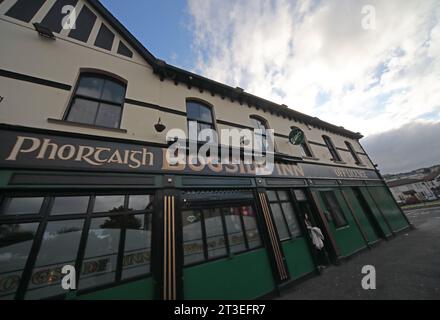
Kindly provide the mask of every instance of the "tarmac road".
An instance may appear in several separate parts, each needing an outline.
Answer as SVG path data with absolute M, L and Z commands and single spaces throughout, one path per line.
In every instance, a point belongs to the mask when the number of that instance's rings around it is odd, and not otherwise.
M 383 241 L 371 250 L 366 251 L 338 266 L 331 266 L 325 269 L 320 276 L 316 276 L 282 292 L 280 299 L 303 299 L 307 300 L 316 299 L 387 299 L 431 299 L 440 300 L 440 207 L 413 210 L 405 212 L 416 229 L 401 233 L 389 241 Z M 361 280 L 365 275 L 360 272 L 364 265 L 373 265 L 376 270 L 376 290 L 363 290 Z

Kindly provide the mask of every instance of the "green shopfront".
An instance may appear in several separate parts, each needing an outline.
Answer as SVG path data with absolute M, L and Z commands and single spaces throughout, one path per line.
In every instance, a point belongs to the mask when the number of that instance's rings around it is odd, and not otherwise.
M 168 166 L 163 159 L 167 146 L 3 125 L 0 133 L 0 299 L 256 299 L 268 296 L 311 275 L 319 274 L 318 264 L 335 263 L 392 236 L 410 226 L 376 171 L 278 160 L 271 175 L 257 176 L 252 165 L 207 165 Z M 74 266 L 76 271 L 76 290 L 65 291 L 61 285 L 64 265 Z M 308 230 L 309 225 L 319 227 L 324 235 L 324 248 L 320 251 L 315 248 Z

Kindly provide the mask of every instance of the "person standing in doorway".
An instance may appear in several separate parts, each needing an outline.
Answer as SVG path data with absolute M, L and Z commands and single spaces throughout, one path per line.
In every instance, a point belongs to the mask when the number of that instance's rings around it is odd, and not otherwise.
M 320 228 L 313 226 L 306 212 L 304 216 L 305 220 L 305 224 L 307 228 L 315 250 L 314 254 L 316 258 L 318 264 L 318 268 L 321 269 L 325 268 L 329 263 L 327 252 L 325 248 L 325 238 Z

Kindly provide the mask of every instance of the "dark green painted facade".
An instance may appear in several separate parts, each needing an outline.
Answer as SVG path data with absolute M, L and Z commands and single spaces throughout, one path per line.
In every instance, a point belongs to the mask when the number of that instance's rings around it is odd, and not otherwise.
M 229 299 L 233 300 L 242 299 L 255 299 L 274 290 L 275 286 L 270 269 L 268 257 L 264 249 L 258 249 L 258 250 L 233 256 L 227 259 L 218 260 L 213 262 L 185 268 L 184 271 L 184 297 L 189 300 L 206 299 Z
M 342 195 L 340 189 L 320 189 L 312 191 L 318 196 L 319 204 L 323 209 L 327 211 L 329 209 L 324 202 L 320 191 L 330 191 L 334 193 L 339 204 L 340 205 L 344 215 L 348 225 L 341 227 L 337 228 L 332 220 L 328 222 L 331 234 L 333 235 L 339 250 L 341 256 L 345 257 L 349 256 L 366 247 L 366 244 L 356 223 L 353 216 Z
M 380 236 L 374 227 L 374 221 L 371 219 L 374 217 L 368 217 L 368 213 L 363 209 L 361 204 L 355 195 L 352 188 L 347 187 L 343 187 L 341 191 L 345 193 L 347 199 L 355 212 L 352 214 L 355 214 L 360 223 L 360 226 L 364 232 L 367 239 L 368 244 L 372 244 L 376 242 L 380 239 Z
M 151 277 L 148 278 L 134 281 L 119 285 L 109 288 L 95 291 L 95 292 L 85 294 L 73 297 L 70 299 L 87 300 L 150 300 L 154 299 L 154 286 L 153 281 Z
M 302 236 L 279 242 L 282 261 L 287 270 L 287 279 L 280 280 L 277 275 L 277 262 L 273 252 L 267 227 L 262 213 L 263 207 L 259 201 L 255 200 L 256 207 L 260 218 L 258 219 L 264 242 L 261 248 L 208 262 L 186 267 L 182 263 L 178 262 L 181 273 L 182 292 L 180 298 L 191 300 L 196 299 L 255 299 L 277 291 L 283 285 L 317 272 L 316 256 L 319 252 L 314 248 L 307 230 L 302 226 Z M 347 185 L 343 181 L 333 186 L 307 186 L 271 185 L 271 189 L 290 190 L 291 200 L 294 205 L 297 221 L 304 219 L 304 213 L 296 203 L 294 189 L 299 189 L 308 194 L 308 204 L 312 208 L 311 219 L 323 228 L 319 210 L 328 211 L 327 204 L 323 199 L 322 192 L 329 191 L 333 193 L 341 209 L 347 224 L 338 228 L 331 219 L 327 221 L 328 230 L 323 230 L 327 237 L 331 237 L 339 255 L 336 259 L 348 257 L 386 237 L 390 237 L 396 232 L 409 227 L 408 222 L 385 186 L 380 181 L 373 185 L 369 185 L 361 181 L 357 184 Z M 0 186 L 3 194 L 35 192 L 39 193 L 65 191 L 73 193 L 90 191 L 111 192 L 118 190 L 149 190 L 156 193 L 158 197 L 162 197 L 162 190 L 166 190 L 178 198 L 181 190 L 221 190 L 243 188 L 256 190 L 259 184 L 264 186 L 266 182 L 247 178 L 212 177 L 208 180 L 204 177 L 195 177 L 173 176 L 174 184 L 171 189 L 167 188 L 166 177 L 162 175 L 151 175 L 150 184 L 141 186 L 132 185 L 92 184 L 95 179 L 93 174 L 74 174 L 67 172 L 46 172 L 0 170 Z M 139 300 L 162 299 L 161 273 L 155 275 L 155 270 L 151 276 L 118 284 L 110 285 L 105 288 L 83 293 L 69 292 L 64 299 L 97 300 L 118 299 Z M 49 184 L 43 179 L 35 184 L 17 184 L 11 187 L 11 181 L 17 181 L 17 175 L 41 175 L 57 175 L 68 180 L 74 177 L 75 181 L 85 181 L 85 185 L 71 184 Z M 157 213 L 160 222 L 163 208 L 159 207 Z M 329 238 L 325 238 L 326 248 L 332 245 Z M 118 179 L 118 175 L 110 174 L 114 179 Z M 160 254 L 151 258 L 161 259 Z M 108 176 L 102 173 L 95 177 Z M 265 192 L 264 187 L 257 190 Z M 316 204 L 312 199 L 315 194 Z M 269 213 L 274 218 L 270 208 Z M 180 214 L 178 209 L 175 214 Z
M 388 224 L 383 215 L 381 208 L 377 206 L 377 205 L 369 190 L 369 189 L 373 187 L 360 187 L 360 190 L 364 198 L 368 204 L 370 209 L 379 225 L 382 233 L 387 237 L 389 237 L 393 234 Z
M 301 237 L 283 242 L 282 246 L 290 274 L 291 278 L 294 280 L 298 279 L 310 273 L 314 272 L 316 267 L 309 247 L 306 242 L 307 241 L 304 237 Z

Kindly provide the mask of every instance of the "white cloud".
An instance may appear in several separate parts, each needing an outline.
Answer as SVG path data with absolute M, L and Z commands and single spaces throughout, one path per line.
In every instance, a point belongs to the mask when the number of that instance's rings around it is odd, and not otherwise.
M 418 119 L 440 120 L 440 6 L 438 0 L 370 0 L 365 3 L 349 0 L 307 0 L 303 1 L 273 0 L 221 0 L 188 0 L 188 6 L 193 22 L 194 41 L 193 48 L 198 57 L 196 71 L 216 80 L 244 88 L 249 92 L 279 103 L 284 103 L 295 109 L 347 128 L 368 135 L 393 129 Z M 373 5 L 376 11 L 376 30 L 364 30 L 361 25 L 362 17 L 361 11 L 364 4 Z

